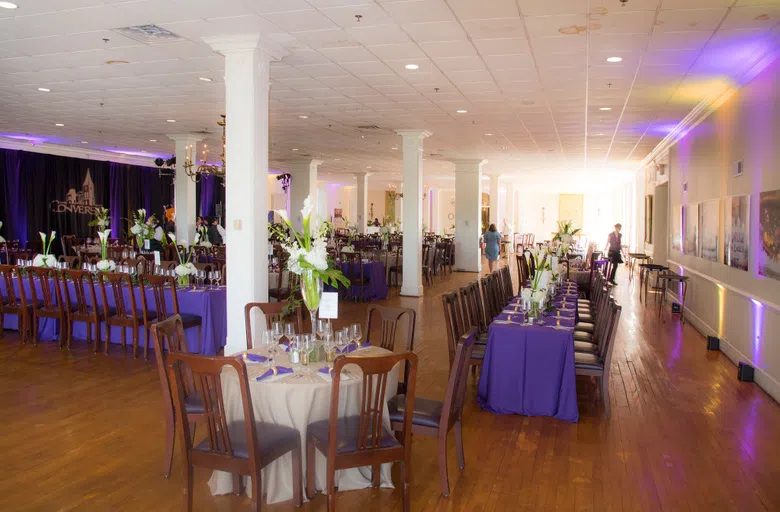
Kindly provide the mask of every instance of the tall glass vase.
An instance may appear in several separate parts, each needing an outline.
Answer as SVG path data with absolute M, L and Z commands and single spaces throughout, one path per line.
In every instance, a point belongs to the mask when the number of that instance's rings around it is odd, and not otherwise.
M 323 283 L 321 278 L 315 274 L 314 270 L 308 269 L 303 269 L 301 275 L 301 290 L 304 302 L 310 313 L 312 326 L 312 333 L 316 334 L 317 313 L 320 303 L 323 291 Z

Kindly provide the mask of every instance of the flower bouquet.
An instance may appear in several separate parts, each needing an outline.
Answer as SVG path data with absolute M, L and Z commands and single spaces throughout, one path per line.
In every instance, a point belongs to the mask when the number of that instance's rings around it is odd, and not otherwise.
M 87 226 L 94 227 L 98 227 L 99 231 L 106 230 L 110 224 L 109 211 L 107 208 L 101 207 L 95 212 L 95 219 L 89 222 Z
M 57 265 L 57 258 L 52 254 L 50 254 L 51 244 L 56 237 L 56 232 L 52 231 L 48 237 L 45 233 L 39 232 L 39 234 L 43 243 L 43 254 L 38 254 L 34 259 L 33 266 L 38 267 L 42 267 L 55 268 Z
M 133 215 L 133 224 L 130 229 L 130 232 L 136 237 L 139 248 L 143 248 L 145 240 L 153 239 L 154 231 L 147 223 L 146 210 L 142 208 L 135 211 Z
M 312 321 L 312 326 L 316 326 L 316 317 L 323 289 L 323 282 L 335 287 L 340 283 L 347 288 L 351 283 L 340 270 L 334 268 L 334 261 L 328 257 L 326 248 L 328 226 L 323 224 L 319 229 L 311 224 L 312 200 L 309 195 L 304 202 L 301 212 L 303 221 L 303 229 L 301 234 L 293 228 L 285 210 L 276 211 L 286 224 L 287 232 L 276 230 L 275 234 L 282 242 L 282 247 L 289 255 L 287 270 L 301 277 L 301 290 L 305 305 L 310 312 Z
M 100 240 L 101 248 L 101 261 L 98 262 L 96 266 L 97 269 L 104 272 L 113 272 L 116 268 L 116 263 L 112 260 L 108 259 L 107 254 L 107 244 L 108 238 L 112 230 L 106 229 L 102 231 L 98 231 L 98 236 Z
M 179 242 L 183 249 L 181 251 L 177 246 L 176 251 L 180 264 L 175 267 L 174 271 L 178 277 L 178 284 L 183 287 L 188 286 L 192 275 L 196 274 L 197 269 L 193 263 L 191 262 L 192 252 L 187 243 L 187 242 L 183 240 Z M 176 246 L 176 239 L 174 234 L 168 234 L 168 236 Z
M 558 221 L 558 230 L 553 239 L 553 242 L 561 242 L 567 245 L 572 243 L 574 239 L 573 237 L 580 232 L 580 228 L 573 228 L 573 223 L 570 219 L 565 221 Z
M 196 232 L 195 236 L 194 245 L 202 246 L 203 247 L 210 248 L 213 246 L 208 239 L 208 235 L 206 233 L 205 229 L 199 228 Z

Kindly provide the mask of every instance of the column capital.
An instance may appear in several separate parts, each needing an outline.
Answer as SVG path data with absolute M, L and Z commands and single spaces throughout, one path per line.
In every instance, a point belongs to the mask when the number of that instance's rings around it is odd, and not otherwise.
M 353 172 L 353 174 L 358 177 L 369 177 L 375 174 L 376 173 L 371 172 L 361 171 L 360 171 Z
M 192 144 L 202 141 L 203 137 L 198 136 L 190 134 L 168 134 L 167 137 L 175 142 L 194 143 Z
M 456 167 L 455 172 L 473 172 L 481 168 L 481 166 L 487 163 L 487 159 L 455 159 L 451 161 Z
M 201 39 L 212 48 L 216 52 L 224 55 L 242 52 L 252 50 L 258 50 L 267 57 L 268 61 L 279 61 L 290 53 L 276 42 L 265 38 L 260 33 L 245 33 L 241 34 L 219 36 L 205 37 Z
M 316 169 L 324 162 L 323 160 L 308 158 L 297 158 L 289 160 L 290 166 L 289 172 L 299 172 L 302 170 L 308 172 L 312 167 Z
M 398 129 L 394 131 L 405 139 L 413 139 L 422 140 L 431 136 L 433 133 L 427 130 L 413 129 Z

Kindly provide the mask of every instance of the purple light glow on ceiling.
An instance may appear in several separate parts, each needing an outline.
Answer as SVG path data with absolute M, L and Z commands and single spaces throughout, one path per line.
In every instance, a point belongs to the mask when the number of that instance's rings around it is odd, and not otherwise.
M 770 34 L 766 32 L 757 33 L 751 30 L 748 34 L 740 33 L 716 39 L 707 47 L 696 62 L 691 73 L 696 76 L 707 77 L 727 76 L 733 78 L 737 78 L 762 57 L 767 52 L 773 49 L 775 44 Z
M 34 145 L 41 144 L 48 142 L 56 142 L 56 139 L 48 139 L 41 136 L 26 134 L 20 134 L 0 133 L 0 137 L 4 137 L 17 140 L 29 142 Z
M 100 150 L 116 154 L 141 157 L 150 158 L 150 161 L 155 159 L 159 157 L 164 159 L 169 158 L 170 155 L 159 153 L 154 153 L 135 150 L 128 149 L 112 148 L 99 148 Z

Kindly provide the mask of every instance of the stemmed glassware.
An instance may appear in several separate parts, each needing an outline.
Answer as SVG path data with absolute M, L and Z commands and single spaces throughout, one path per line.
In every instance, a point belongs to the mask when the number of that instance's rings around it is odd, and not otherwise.
M 270 356 L 273 347 L 276 343 L 274 338 L 273 331 L 268 329 L 262 328 L 257 332 L 257 336 L 260 346 L 264 347 L 267 351 L 269 355 L 266 360 L 265 366 L 270 366 L 272 362 L 272 358 Z
M 362 331 L 360 323 L 354 323 L 351 328 L 351 335 L 352 341 L 356 344 L 359 349 L 360 346 L 360 341 L 362 338 Z
M 271 331 L 272 343 L 269 343 L 269 363 L 273 365 L 274 355 L 278 349 L 279 342 L 284 334 L 284 328 L 283 324 L 279 321 L 273 321 Z
M 323 339 L 325 354 L 325 359 L 328 364 L 328 368 L 332 368 L 336 355 L 336 348 L 334 343 L 334 339 L 332 331 L 328 331 L 324 333 Z
M 345 329 L 336 331 L 336 345 L 340 353 L 343 353 L 345 349 L 349 342 L 349 336 Z
M 330 320 L 326 319 L 318 319 L 316 325 L 316 333 L 320 339 L 324 339 L 325 334 L 331 331 Z

